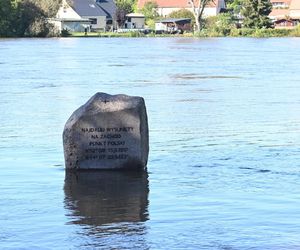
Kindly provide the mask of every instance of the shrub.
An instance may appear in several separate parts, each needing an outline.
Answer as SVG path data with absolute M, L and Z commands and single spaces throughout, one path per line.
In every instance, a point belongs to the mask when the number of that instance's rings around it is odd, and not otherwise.
M 298 25 L 297 25 L 295 29 L 291 30 L 290 35 L 296 37 L 300 37 L 300 24 Z
M 231 14 L 229 13 L 224 13 L 216 16 L 207 18 L 205 22 L 205 27 L 212 35 L 213 36 L 226 36 L 230 35 L 232 28 L 233 30 L 236 26 L 233 18 Z
M 67 37 L 71 35 L 71 34 L 68 29 L 63 29 L 61 32 L 61 36 L 63 37 Z
M 53 24 L 48 23 L 46 19 L 44 18 L 37 18 L 32 22 L 26 31 L 25 35 L 27 36 L 34 37 L 51 37 L 56 36 L 58 35 L 58 31 L 56 29 Z
M 190 18 L 192 20 L 192 24 L 196 23 L 195 22 L 195 19 L 194 14 L 190 11 L 186 9 L 179 9 L 181 10 L 173 11 L 167 16 L 170 18 Z

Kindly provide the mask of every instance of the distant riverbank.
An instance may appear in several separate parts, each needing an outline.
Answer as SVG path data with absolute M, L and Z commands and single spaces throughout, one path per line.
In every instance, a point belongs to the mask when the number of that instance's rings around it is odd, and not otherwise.
M 93 37 L 111 38 L 118 37 L 116 38 L 148 37 L 189 37 L 194 38 L 217 37 L 251 37 L 258 38 L 281 37 L 300 37 L 300 26 L 295 27 L 297 28 L 291 29 L 271 29 L 273 28 L 265 29 L 251 29 L 247 28 L 221 29 L 205 29 L 199 32 L 185 32 L 182 34 L 157 34 L 153 31 L 146 34 L 139 31 L 121 32 L 123 33 L 115 32 L 87 32 L 89 33 L 81 32 L 64 32 L 59 36 L 48 36 L 51 37 L 61 37 L 80 38 L 78 37 L 86 38 Z M 14 37 L 0 37 L 1 38 L 18 38 L 13 36 Z M 29 38 L 33 36 L 31 36 L 25 36 L 21 38 L 27 37 Z
M 263 37 L 300 37 L 300 27 L 293 29 L 249 29 L 241 28 L 243 29 L 220 30 L 204 30 L 195 33 L 189 32 L 181 34 L 156 34 L 154 33 L 144 34 L 140 32 L 132 32 L 134 31 L 122 33 L 114 32 L 91 32 L 87 33 L 81 32 L 74 32 L 62 35 L 65 37 L 108 37 L 106 38 L 115 37 L 191 37 L 195 38 L 200 37 L 198 38 L 205 37 L 258 37 L 256 38 Z

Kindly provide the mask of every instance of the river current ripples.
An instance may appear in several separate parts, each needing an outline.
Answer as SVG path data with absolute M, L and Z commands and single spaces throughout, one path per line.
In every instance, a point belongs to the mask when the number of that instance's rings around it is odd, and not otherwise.
M 267 250 L 300 249 L 300 72 L 300 38 L 278 38 L 266 39 L 232 38 L 199 39 L 185 38 L 96 38 L 80 39 L 63 38 L 59 39 L 0 39 L 0 168 L 1 174 L 0 191 L 0 249 L 198 249 Z M 150 134 L 150 152 L 147 173 L 101 172 L 97 174 L 82 173 L 65 175 L 62 142 L 62 133 L 65 122 L 74 110 L 84 103 L 96 92 L 119 93 L 144 96 L 148 114 Z

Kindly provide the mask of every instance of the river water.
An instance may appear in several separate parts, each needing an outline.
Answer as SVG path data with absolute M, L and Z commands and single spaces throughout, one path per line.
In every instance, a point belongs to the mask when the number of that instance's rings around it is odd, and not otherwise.
M 0 220 L 0 249 L 205 249 L 300 249 L 300 47 L 300 38 L 257 39 L 239 38 L 189 39 L 181 38 L 153 38 L 73 39 L 0 39 Z M 96 92 L 119 93 L 143 96 L 147 105 L 150 133 L 150 152 L 147 173 L 119 173 L 105 172 L 94 175 L 83 173 L 77 176 L 65 175 L 62 142 L 62 133 L 65 122 L 74 110 L 84 103 Z

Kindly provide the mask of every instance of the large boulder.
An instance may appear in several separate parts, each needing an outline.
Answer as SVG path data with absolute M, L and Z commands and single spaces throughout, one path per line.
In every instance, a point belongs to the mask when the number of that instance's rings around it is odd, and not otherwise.
M 128 96 L 126 95 L 111 95 L 104 93 L 96 93 L 89 101 L 74 112 L 66 123 L 63 134 L 63 139 L 65 162 L 66 169 L 145 169 L 148 160 L 149 144 L 148 125 L 146 109 L 143 97 Z

